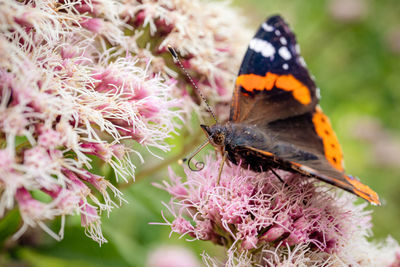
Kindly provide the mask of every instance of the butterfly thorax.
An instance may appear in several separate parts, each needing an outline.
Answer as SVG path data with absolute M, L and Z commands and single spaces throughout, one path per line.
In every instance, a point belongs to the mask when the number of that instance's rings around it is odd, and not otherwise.
M 240 124 L 231 123 L 223 124 L 217 124 L 210 126 L 206 126 L 202 125 L 203 130 L 205 131 L 213 146 L 221 146 L 225 147 L 227 151 L 235 149 L 238 146 L 242 146 L 260 144 L 266 144 L 268 137 L 263 133 L 253 126 Z

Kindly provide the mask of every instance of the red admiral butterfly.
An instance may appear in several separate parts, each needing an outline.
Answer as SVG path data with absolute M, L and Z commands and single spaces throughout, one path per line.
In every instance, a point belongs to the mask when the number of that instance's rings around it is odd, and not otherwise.
M 275 168 L 298 173 L 306 176 L 313 177 L 346 190 L 376 205 L 380 204 L 378 195 L 368 187 L 344 172 L 342 150 L 328 118 L 318 105 L 319 97 L 319 90 L 307 69 L 303 59 L 300 55 L 299 48 L 294 35 L 283 19 L 279 16 L 273 16 L 263 23 L 251 41 L 240 68 L 236 83 L 232 101 L 229 121 L 225 125 L 217 124 L 210 126 L 201 125 L 211 143 L 226 157 L 234 164 L 241 162 L 242 166 L 258 172 L 271 170 Z

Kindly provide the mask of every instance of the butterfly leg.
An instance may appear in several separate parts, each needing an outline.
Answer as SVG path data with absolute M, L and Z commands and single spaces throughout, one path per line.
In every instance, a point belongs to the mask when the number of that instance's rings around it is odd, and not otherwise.
M 286 184 L 282 178 L 272 169 L 274 168 L 270 168 L 269 170 L 284 184 Z
M 218 176 L 216 185 L 219 185 L 220 180 L 224 164 L 227 158 L 228 154 L 228 153 L 229 152 L 225 151 L 221 153 L 223 153 L 223 155 L 220 167 L 219 168 Z

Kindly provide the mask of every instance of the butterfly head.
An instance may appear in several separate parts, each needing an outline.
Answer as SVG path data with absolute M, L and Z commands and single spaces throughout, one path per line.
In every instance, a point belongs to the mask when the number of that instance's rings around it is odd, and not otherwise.
M 201 125 L 201 127 L 206 134 L 211 144 L 216 147 L 224 147 L 226 143 L 225 144 L 226 138 L 227 130 L 225 126 L 218 124 L 216 124 L 211 126 Z
M 207 136 L 207 140 L 198 148 L 197 148 L 195 152 L 191 154 L 188 158 L 183 158 L 183 162 L 187 161 L 188 163 L 189 168 L 193 171 L 199 171 L 203 169 L 204 167 L 204 163 L 202 162 L 198 162 L 194 163 L 194 169 L 190 164 L 192 160 L 206 145 L 210 143 L 215 147 L 222 151 L 224 151 L 225 144 L 226 138 L 226 127 L 218 124 L 216 124 L 212 126 L 200 125 L 203 130 L 206 134 Z

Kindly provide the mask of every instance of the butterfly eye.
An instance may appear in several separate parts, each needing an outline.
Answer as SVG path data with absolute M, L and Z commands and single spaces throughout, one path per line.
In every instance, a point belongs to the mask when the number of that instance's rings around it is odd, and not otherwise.
M 225 140 L 225 136 L 222 132 L 218 131 L 213 137 L 213 140 L 214 144 L 219 146 L 224 145 Z

